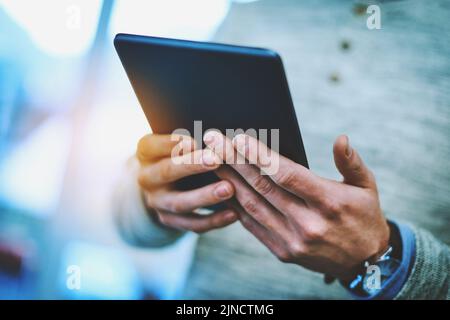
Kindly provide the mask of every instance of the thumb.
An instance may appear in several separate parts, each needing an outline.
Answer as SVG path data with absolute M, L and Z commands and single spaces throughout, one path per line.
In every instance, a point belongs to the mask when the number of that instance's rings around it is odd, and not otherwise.
M 375 179 L 372 173 L 366 166 L 356 151 L 350 145 L 348 137 L 345 135 L 340 135 L 336 140 L 334 144 L 333 150 L 335 163 L 337 168 L 344 178 L 344 183 L 360 187 L 367 188 L 376 189 Z

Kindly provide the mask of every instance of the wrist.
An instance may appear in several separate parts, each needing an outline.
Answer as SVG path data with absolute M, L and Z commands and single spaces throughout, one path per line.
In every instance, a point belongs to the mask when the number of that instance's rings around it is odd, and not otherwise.
M 364 262 L 366 261 L 371 262 L 375 262 L 379 260 L 386 252 L 390 247 L 397 247 L 398 242 L 394 232 L 390 224 L 385 220 L 384 221 L 384 230 L 381 237 L 380 236 L 379 248 L 375 254 L 373 254 L 367 258 Z
M 377 240 L 375 245 L 372 244 L 372 248 L 368 248 L 364 253 L 359 252 L 358 255 L 360 258 L 361 256 L 366 257 L 361 260 L 361 258 L 355 259 L 356 263 L 352 264 L 352 266 L 342 272 L 340 276 L 337 276 L 338 280 L 346 282 L 353 279 L 359 274 L 361 273 L 361 270 L 365 269 L 366 263 L 373 264 L 379 260 L 386 252 L 391 247 L 392 237 L 392 229 L 385 219 L 384 225 Z M 327 283 L 331 282 L 328 279 Z M 329 276 L 326 277 L 330 278 Z
M 387 246 L 382 250 L 365 261 L 360 265 L 359 270 L 352 278 L 346 279 L 340 279 L 341 284 L 345 286 L 351 293 L 357 297 L 364 298 L 369 298 L 378 296 L 385 284 L 391 281 L 401 264 L 402 258 L 402 243 L 401 236 L 397 228 L 393 225 L 389 223 L 389 240 Z
M 398 229 L 391 223 L 385 222 L 388 230 L 387 236 L 387 240 L 381 243 L 380 248 L 381 248 L 378 252 L 367 259 L 363 262 L 375 263 L 381 260 L 382 261 L 388 251 L 390 257 L 401 260 L 402 254 L 402 243 L 401 236 Z

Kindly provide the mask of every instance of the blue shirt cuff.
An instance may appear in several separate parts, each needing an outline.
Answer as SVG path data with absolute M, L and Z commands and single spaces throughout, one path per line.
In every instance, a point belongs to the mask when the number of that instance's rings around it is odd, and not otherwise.
M 362 300 L 390 300 L 395 298 L 395 297 L 400 291 L 406 282 L 412 268 L 415 258 L 415 235 L 411 228 L 407 225 L 389 221 L 391 227 L 396 228 L 400 236 L 402 248 L 401 261 L 397 269 L 382 285 L 380 290 L 374 295 L 363 297 L 357 295 L 352 292 L 354 298 Z

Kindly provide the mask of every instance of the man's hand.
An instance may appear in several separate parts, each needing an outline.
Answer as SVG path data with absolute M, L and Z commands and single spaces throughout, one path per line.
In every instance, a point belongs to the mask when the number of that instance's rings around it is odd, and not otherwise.
M 229 166 L 222 166 L 217 172 L 222 179 L 226 179 L 234 185 L 236 202 L 234 208 L 238 211 L 240 222 L 282 261 L 301 265 L 312 270 L 343 278 L 351 275 L 352 269 L 366 259 L 378 254 L 387 247 L 390 230 L 380 208 L 376 183 L 373 175 L 364 164 L 356 151 L 351 149 L 347 136 L 339 136 L 334 145 L 334 155 L 336 166 L 344 178 L 343 183 L 321 178 L 302 166 L 268 149 L 266 145 L 251 137 L 239 134 L 231 141 L 219 133 L 211 131 L 205 134 L 204 141 L 223 161 L 230 159 L 242 159 Z M 279 161 L 279 168 L 275 174 L 261 175 L 261 171 L 271 162 Z M 243 157 L 257 161 L 253 164 L 242 164 Z
M 173 183 L 184 177 L 214 170 L 218 168 L 220 161 L 210 150 L 196 150 L 194 139 L 184 136 L 177 141 L 170 135 L 161 135 L 151 134 L 143 137 L 139 142 L 137 152 L 137 157 L 141 165 L 138 179 L 141 186 L 147 207 L 153 210 L 155 218 L 162 224 L 169 227 L 182 230 L 188 230 L 200 233 L 225 226 L 236 221 L 238 216 L 235 211 L 231 209 L 225 210 L 208 215 L 201 215 L 192 212 L 196 209 L 221 202 L 232 197 L 234 193 L 233 185 L 226 181 L 220 181 L 194 190 L 184 191 L 173 190 Z M 180 151 L 178 156 L 173 156 L 175 151 Z

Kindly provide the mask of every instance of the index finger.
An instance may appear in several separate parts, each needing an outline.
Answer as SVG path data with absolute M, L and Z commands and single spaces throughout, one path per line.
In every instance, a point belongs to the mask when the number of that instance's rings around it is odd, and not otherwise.
M 234 137 L 232 141 L 233 145 L 238 152 L 261 170 L 263 174 L 267 175 L 278 185 L 289 192 L 293 193 L 306 200 L 317 200 L 323 192 L 322 180 L 305 167 L 281 155 L 277 152 L 268 148 L 264 143 L 248 135 L 240 134 Z
M 189 136 L 186 136 L 170 134 L 148 134 L 140 139 L 138 145 L 136 155 L 140 162 L 148 162 L 156 160 L 162 158 L 171 156 L 175 148 L 179 148 L 178 153 L 182 154 L 193 151 L 196 147 L 195 142 L 196 141 Z
M 149 164 L 143 165 L 139 171 L 138 180 L 141 186 L 145 189 L 151 189 L 157 186 L 161 186 L 166 184 L 171 183 L 188 176 L 215 170 L 220 166 L 220 159 L 210 150 L 206 149 L 202 149 L 176 157 L 167 157 Z
M 213 214 L 204 215 L 192 213 L 181 215 L 170 213 L 164 213 L 158 211 L 158 216 L 161 222 L 165 225 L 176 229 L 185 230 L 189 230 L 197 233 L 201 233 L 209 231 L 215 229 L 221 228 L 233 223 L 238 220 L 238 214 L 232 209 L 224 209 L 224 210 L 212 213 Z

